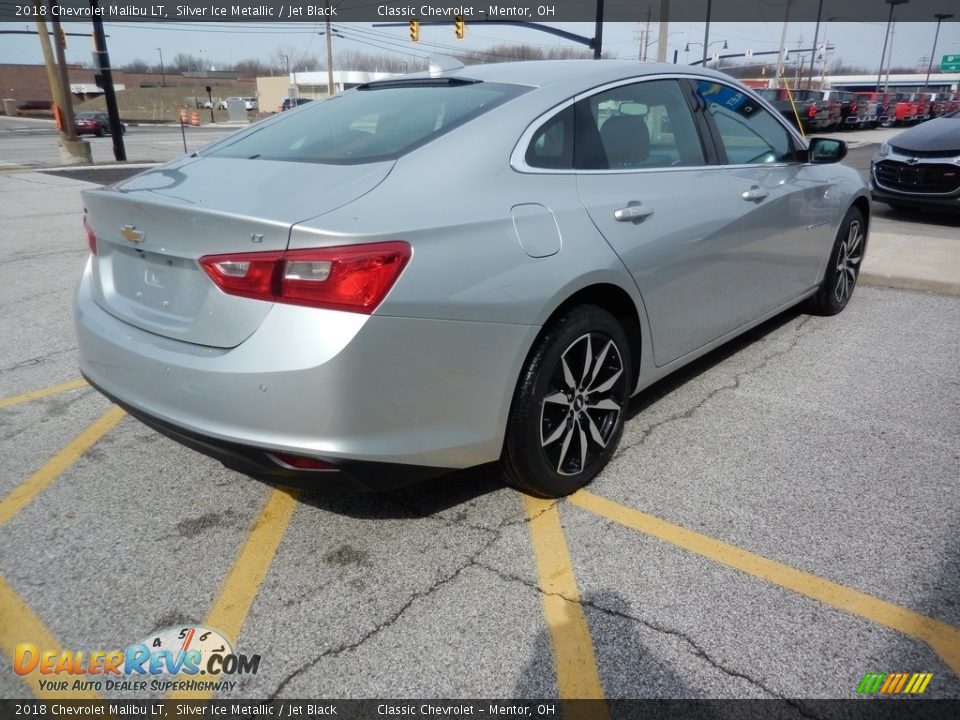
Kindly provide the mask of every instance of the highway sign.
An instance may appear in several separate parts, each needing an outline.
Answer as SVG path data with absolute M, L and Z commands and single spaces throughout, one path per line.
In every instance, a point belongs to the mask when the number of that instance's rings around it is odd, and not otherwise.
M 943 55 L 940 67 L 941 72 L 960 72 L 960 55 L 953 54 L 955 55 Z

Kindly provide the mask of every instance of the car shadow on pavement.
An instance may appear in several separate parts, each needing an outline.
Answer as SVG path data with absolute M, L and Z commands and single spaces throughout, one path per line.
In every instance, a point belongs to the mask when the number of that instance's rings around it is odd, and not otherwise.
M 939 211 L 934 208 L 912 208 L 908 207 L 894 208 L 876 202 L 872 205 L 874 217 L 898 221 L 906 221 L 923 225 L 960 228 L 960 212 Z
M 631 399 L 626 420 L 631 420 L 645 410 L 658 402 L 680 387 L 703 374 L 734 355 L 805 314 L 798 305 L 772 318 L 683 367 L 647 388 Z
M 299 491 L 299 502 L 330 512 L 358 519 L 410 519 L 431 516 L 495 491 L 506 488 L 497 463 L 489 463 L 472 468 L 453 471 L 398 489 L 387 492 L 330 492 L 324 489 Z

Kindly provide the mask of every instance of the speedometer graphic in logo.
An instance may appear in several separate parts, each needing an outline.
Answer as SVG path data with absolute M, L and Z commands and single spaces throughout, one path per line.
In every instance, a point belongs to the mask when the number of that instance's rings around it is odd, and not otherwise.
M 152 655 L 166 653 L 172 658 L 189 658 L 188 664 L 200 669 L 199 674 L 206 674 L 209 667 L 214 674 L 215 663 L 210 662 L 215 655 L 219 659 L 235 655 L 230 641 L 220 632 L 204 626 L 172 626 L 161 630 L 142 641 Z

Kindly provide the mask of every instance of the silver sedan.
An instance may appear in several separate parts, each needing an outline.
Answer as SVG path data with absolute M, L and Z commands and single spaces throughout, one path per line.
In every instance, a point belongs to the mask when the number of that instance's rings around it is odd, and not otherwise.
M 276 116 L 197 152 L 113 186 L 84 191 L 85 224 L 91 255 L 77 291 L 75 310 L 82 373 L 102 392 L 159 431 L 257 478 L 321 489 L 351 482 L 380 489 L 446 470 L 499 461 L 507 483 L 540 496 L 563 496 L 590 482 L 609 460 L 620 438 L 630 396 L 731 338 L 798 303 L 816 314 L 837 314 L 850 301 L 864 253 L 870 209 L 867 190 L 856 172 L 837 163 L 847 151 L 841 140 L 803 140 L 765 101 L 723 74 L 688 67 L 613 61 L 555 61 L 464 67 L 375 82 Z

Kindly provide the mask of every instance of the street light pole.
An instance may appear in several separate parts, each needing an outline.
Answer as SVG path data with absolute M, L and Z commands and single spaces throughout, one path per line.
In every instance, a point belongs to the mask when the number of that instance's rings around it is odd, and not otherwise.
M 161 87 L 165 87 L 165 71 L 162 54 L 162 49 L 158 47 L 157 50 L 159 54 L 162 79 L 161 82 Z
M 876 87 L 876 92 L 880 92 L 882 76 L 885 56 L 889 39 L 890 30 L 892 23 L 895 6 L 902 4 L 906 4 L 909 0 L 884 0 L 890 5 L 890 9 L 881 58 L 880 67 L 878 73 Z
M 955 16 L 951 14 L 938 13 L 933 16 L 937 19 L 936 31 L 925 81 L 924 88 L 927 89 L 933 65 L 940 28 L 942 21 L 946 19 L 950 19 Z

